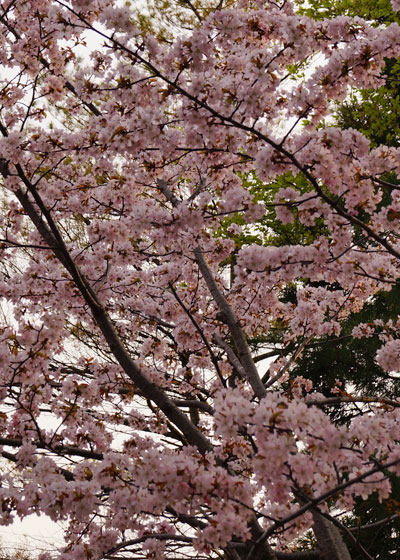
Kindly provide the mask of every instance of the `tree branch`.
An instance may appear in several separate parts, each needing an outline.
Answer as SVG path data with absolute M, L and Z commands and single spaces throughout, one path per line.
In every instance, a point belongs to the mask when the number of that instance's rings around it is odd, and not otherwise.
M 338 528 L 340 531 L 344 532 L 357 550 L 365 560 L 375 560 L 362 545 L 359 540 L 354 537 L 349 529 L 332 516 L 326 513 L 322 512 L 318 509 L 319 515 L 325 518 Z
M 285 374 L 291 366 L 301 354 L 304 348 L 313 337 L 314 336 L 310 336 L 304 340 L 296 350 L 289 360 L 274 376 L 269 379 L 265 385 L 266 388 L 269 388 L 271 386 Z
M 307 503 L 291 514 L 282 519 L 277 521 L 267 530 L 263 534 L 259 539 L 260 543 L 261 542 L 267 539 L 277 530 L 300 516 L 304 513 L 324 502 L 356 483 L 361 482 L 370 476 L 385 469 L 387 469 L 400 463 L 400 458 L 398 458 L 385 464 L 375 466 L 367 471 L 356 477 L 350 479 L 321 494 L 316 498 L 311 498 Z M 258 544 L 257 540 L 254 546 Z
M 354 396 L 356 397 L 348 396 L 343 396 L 339 397 L 332 397 L 321 399 L 306 399 L 305 402 L 308 406 L 333 406 L 337 404 L 346 403 L 361 403 L 382 404 L 396 408 L 400 407 L 400 400 L 395 400 L 384 397 L 374 396 Z
M 201 273 L 210 292 L 224 317 L 224 321 L 229 328 L 231 334 L 242 365 L 245 377 L 249 382 L 256 396 L 261 400 L 266 394 L 266 390 L 260 378 L 256 367 L 252 359 L 249 348 L 239 323 L 227 301 L 218 287 L 205 260 L 201 250 L 198 246 L 194 251 L 195 257 Z
M 59 231 L 49 211 L 44 204 L 34 186 L 25 175 L 20 165 L 16 164 L 18 175 L 29 191 L 25 194 L 20 189 L 15 193 L 22 206 L 44 240 L 48 245 L 57 247 L 53 253 L 70 274 L 75 284 L 91 311 L 93 318 L 103 335 L 111 351 L 126 374 L 143 393 L 146 397 L 153 401 L 164 413 L 170 421 L 178 426 L 190 444 L 195 445 L 202 454 L 213 449 L 213 447 L 209 440 L 201 432 L 169 398 L 163 389 L 148 379 L 129 354 L 114 327 L 109 317 L 89 283 L 71 257 Z M 32 195 L 42 214 L 46 219 L 46 223 L 28 198 L 28 192 Z M 8 134 L 4 126 L 0 122 L 0 131 L 6 138 Z

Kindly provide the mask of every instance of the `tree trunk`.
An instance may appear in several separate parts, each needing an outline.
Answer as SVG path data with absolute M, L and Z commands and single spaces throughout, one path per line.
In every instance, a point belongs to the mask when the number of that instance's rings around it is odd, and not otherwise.
M 320 560 L 352 560 L 349 552 L 340 532 L 337 527 L 314 510 L 312 513 L 314 522 L 313 529 L 317 542 L 319 553 L 320 551 Z

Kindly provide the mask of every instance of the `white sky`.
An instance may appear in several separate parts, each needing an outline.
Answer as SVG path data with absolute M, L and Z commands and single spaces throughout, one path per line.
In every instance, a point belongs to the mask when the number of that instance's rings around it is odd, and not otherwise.
M 26 551 L 34 558 L 39 554 L 46 551 L 50 551 L 56 546 L 62 546 L 63 542 L 63 531 L 60 525 L 53 522 L 46 516 L 38 516 L 33 514 L 28 516 L 23 520 L 15 520 L 12 525 L 0 527 L 0 549 L 9 554 L 12 559 L 13 553 L 18 549 Z

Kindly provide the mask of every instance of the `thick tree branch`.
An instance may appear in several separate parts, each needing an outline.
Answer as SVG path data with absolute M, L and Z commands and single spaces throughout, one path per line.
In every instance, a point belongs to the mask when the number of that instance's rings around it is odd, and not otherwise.
M 206 262 L 200 248 L 195 248 L 194 253 L 199 269 L 213 298 L 223 315 L 224 321 L 229 328 L 234 343 L 237 351 L 239 360 L 243 367 L 243 373 L 253 389 L 255 395 L 261 400 L 266 394 L 266 390 L 260 378 L 256 367 L 252 359 L 249 348 L 239 323 L 227 301 L 218 287 Z
M 174 399 L 174 401 L 173 401 L 177 406 L 182 407 L 197 408 L 206 412 L 212 415 L 214 414 L 214 410 L 211 406 L 204 402 L 196 400 L 180 400 Z
M 44 442 L 40 441 L 33 441 L 32 444 L 38 449 L 44 449 L 55 453 L 61 455 L 66 455 L 77 456 L 90 459 L 97 460 L 103 460 L 104 456 L 102 453 L 98 453 L 93 451 L 71 446 L 55 445 L 48 445 Z M 22 440 L 14 438 L 0 438 L 0 445 L 3 446 L 15 447 L 16 448 L 21 447 L 23 444 Z
M 356 549 L 360 554 L 364 560 L 375 560 L 362 545 L 359 540 L 354 537 L 349 529 L 332 516 L 326 513 L 322 512 L 318 509 L 318 511 L 320 518 L 324 518 L 327 520 L 339 530 L 347 535 L 348 538 Z M 350 560 L 351 559 L 349 555 Z
M 333 406 L 344 403 L 367 403 L 379 405 L 379 404 L 396 408 L 400 407 L 400 400 L 395 400 L 384 397 L 374 396 L 341 396 L 339 397 L 330 397 L 322 399 L 306 399 L 305 403 L 309 406 Z
M 56 467 L 58 468 L 58 470 L 67 481 L 73 481 L 75 478 L 73 473 L 61 467 Z M 10 461 L 14 463 L 18 463 L 18 459 L 15 455 L 5 451 L 1 451 L 1 456 Z
M 169 420 L 177 426 L 185 436 L 190 444 L 195 445 L 201 453 L 211 451 L 213 447 L 209 441 L 201 432 L 173 402 L 169 399 L 164 390 L 148 379 L 130 356 L 103 306 L 89 283 L 73 260 L 52 217 L 42 201 L 34 186 L 26 176 L 21 167 L 17 163 L 16 168 L 21 180 L 33 197 L 42 214 L 42 217 L 28 198 L 28 194 L 18 190 L 16 195 L 22 206 L 47 245 L 58 247 L 52 251 L 70 274 L 74 282 L 91 311 L 94 319 L 109 346 L 111 351 L 126 374 L 143 393 L 146 397 L 153 401 L 162 410 Z M 4 126 L 0 122 L 0 132 L 7 138 L 7 132 Z
M 235 369 L 242 379 L 247 379 L 247 374 L 238 358 L 229 344 L 225 341 L 216 333 L 215 333 L 213 337 L 214 341 L 220 348 L 224 350 L 227 356 L 229 361 Z
M 335 523 L 324 518 L 316 508 L 311 508 L 314 523 L 313 526 L 313 531 L 317 541 L 320 554 L 320 560 L 351 560 L 351 557 L 347 548 Z
M 231 348 L 227 349 L 227 346 L 217 334 L 220 344 L 228 354 L 229 359 L 240 373 L 244 379 L 248 380 L 256 396 L 261 399 L 267 394 L 258 373 L 257 369 L 251 356 L 249 348 L 238 321 L 227 301 L 219 289 L 205 260 L 200 248 L 195 248 L 194 253 L 199 269 L 205 281 L 210 292 L 224 317 L 224 321 L 228 326 L 234 342 L 239 358 L 235 356 L 234 352 Z M 180 202 L 170 190 L 165 180 L 159 179 L 157 182 L 159 188 L 164 195 L 171 203 L 174 207 L 178 207 Z

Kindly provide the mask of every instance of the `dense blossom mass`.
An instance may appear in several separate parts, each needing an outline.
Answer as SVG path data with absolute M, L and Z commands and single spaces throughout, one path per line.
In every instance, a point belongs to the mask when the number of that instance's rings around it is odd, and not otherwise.
M 343 321 L 379 292 L 397 284 L 400 265 L 399 196 L 400 149 L 381 145 L 373 149 L 360 131 L 336 129 L 329 117 L 335 100 L 345 99 L 350 87 L 380 87 L 384 60 L 400 55 L 400 26 L 373 27 L 358 17 L 316 21 L 297 14 L 289 1 L 240 0 L 200 13 L 195 8 L 193 28 L 184 25 L 173 41 L 163 41 L 140 25 L 130 5 L 107 0 L 1 0 L 0 89 L 1 258 L 0 415 L 3 466 L 0 472 L 0 523 L 9 524 L 32 513 L 45 514 L 65 527 L 65 548 L 40 555 L 41 559 L 162 558 L 290 559 L 349 560 L 351 547 L 371 559 L 356 533 L 342 528 L 356 501 L 375 494 L 381 502 L 391 495 L 391 480 L 400 473 L 400 401 L 358 394 L 338 382 L 332 396 L 317 393 L 308 379 L 291 376 L 292 366 L 305 347 L 328 335 L 340 336 Z M 376 320 L 354 327 L 353 337 L 381 337 L 376 361 L 395 380 L 400 368 L 399 320 Z M 290 245 L 264 244 L 259 223 L 273 207 L 277 224 L 297 224 L 315 233 Z M 312 551 L 298 552 L 298 538 L 312 527 L 317 541 Z M 354 412 L 347 423 L 333 421 L 332 406 Z M 271 198 L 267 196 L 272 184 L 282 175 L 293 178 Z M 297 297 L 284 298 L 288 286 Z

